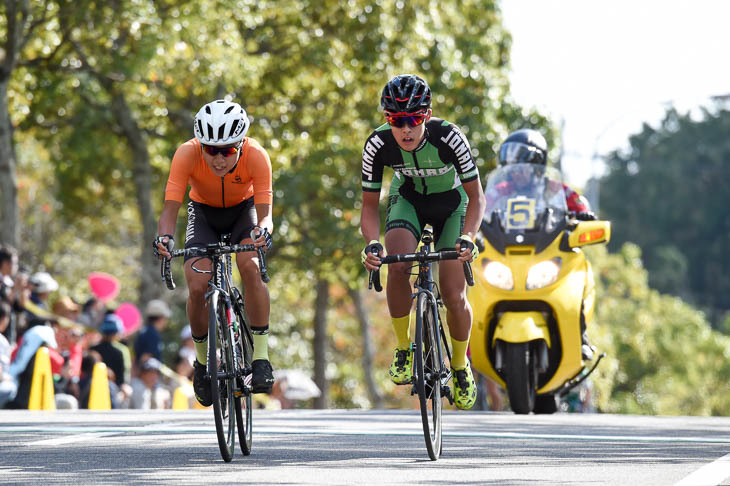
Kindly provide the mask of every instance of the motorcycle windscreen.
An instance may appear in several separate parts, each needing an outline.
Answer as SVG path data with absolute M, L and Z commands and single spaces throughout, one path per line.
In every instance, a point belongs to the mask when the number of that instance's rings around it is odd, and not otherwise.
M 565 220 L 568 211 L 563 180 L 561 172 L 551 167 L 526 163 L 518 163 L 499 167 L 490 173 L 484 190 L 486 199 L 485 221 L 490 224 L 494 218 L 498 218 L 501 228 L 505 233 L 541 230 L 549 232 Z

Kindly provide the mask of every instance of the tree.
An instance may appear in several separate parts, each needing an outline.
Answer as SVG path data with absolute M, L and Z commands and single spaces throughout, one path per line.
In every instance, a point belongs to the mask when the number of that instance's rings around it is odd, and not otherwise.
M 27 0 L 6 0 L 0 6 L 0 39 L 4 39 L 0 45 L 0 194 L 0 243 L 6 242 L 18 248 L 20 232 L 20 224 L 17 197 L 18 193 L 16 168 L 17 162 L 14 137 L 14 125 L 20 122 L 27 112 L 18 110 L 11 117 L 11 104 L 28 98 L 29 93 L 20 87 L 12 84 L 18 68 L 43 63 L 54 56 L 55 52 L 64 44 L 69 29 L 74 25 L 71 19 L 64 19 L 64 29 L 58 28 L 61 18 L 54 14 L 69 2 L 43 2 Z
M 635 244 L 625 244 L 617 254 L 608 254 L 605 248 L 591 248 L 589 252 L 597 280 L 597 310 L 595 322 L 587 328 L 599 349 L 608 355 L 595 372 L 594 378 L 597 395 L 597 406 L 602 412 L 677 415 L 727 415 L 730 411 L 730 390 L 727 386 L 730 375 L 730 364 L 727 359 L 730 349 L 730 338 L 712 330 L 703 313 L 689 306 L 678 298 L 662 294 L 648 287 L 648 275 L 642 264 L 641 251 Z
M 686 297 L 707 311 L 715 325 L 719 326 L 722 314 L 730 309 L 730 259 L 727 254 L 730 247 L 730 220 L 727 216 L 727 209 L 730 204 L 730 141 L 727 136 L 730 126 L 730 111 L 719 102 L 714 108 L 703 108 L 699 118 L 669 109 L 658 129 L 645 126 L 641 132 L 631 137 L 629 151 L 612 153 L 607 161 L 609 173 L 601 182 L 601 200 L 602 216 L 613 221 L 612 249 L 631 241 L 643 248 L 651 286 L 663 292 Z

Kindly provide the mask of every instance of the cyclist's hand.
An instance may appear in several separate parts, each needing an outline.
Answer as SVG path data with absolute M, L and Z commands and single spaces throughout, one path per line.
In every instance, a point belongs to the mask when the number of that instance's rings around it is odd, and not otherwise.
M 154 255 L 160 259 L 164 258 L 171 259 L 170 251 L 174 248 L 174 239 L 172 235 L 166 234 L 167 235 L 157 236 L 153 243 L 153 251 Z
M 251 237 L 254 241 L 254 245 L 257 247 L 264 247 L 264 252 L 272 248 L 273 242 L 272 236 L 269 232 L 267 228 L 256 226 L 251 232 Z
M 383 252 L 383 247 L 378 240 L 371 240 L 361 252 L 361 261 L 368 271 L 378 270 L 381 264 L 380 256 Z
M 460 253 L 458 260 L 464 262 L 474 261 L 477 258 L 479 251 L 469 235 L 464 234 L 456 240 L 456 248 Z

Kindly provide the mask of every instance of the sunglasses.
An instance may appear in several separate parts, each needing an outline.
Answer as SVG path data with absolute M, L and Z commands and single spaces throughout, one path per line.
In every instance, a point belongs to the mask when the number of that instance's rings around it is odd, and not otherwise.
M 220 153 L 225 157 L 231 156 L 237 153 L 237 152 L 241 145 L 222 147 L 213 146 L 209 145 L 201 144 L 204 151 L 211 156 L 215 156 Z
M 428 116 L 428 112 L 408 113 L 393 113 L 385 112 L 385 116 L 386 120 L 391 127 L 402 128 L 407 124 L 411 127 L 422 125 Z

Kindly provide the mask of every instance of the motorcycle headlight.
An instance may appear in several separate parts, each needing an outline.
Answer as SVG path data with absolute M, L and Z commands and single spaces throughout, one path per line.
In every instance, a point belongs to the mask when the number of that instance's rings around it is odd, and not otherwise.
M 485 266 L 483 271 L 486 281 L 492 286 L 506 290 L 512 290 L 514 287 L 514 283 L 512 273 L 510 268 L 502 263 L 495 261 L 488 261 Z
M 548 286 L 556 281 L 560 270 L 562 261 L 561 258 L 556 258 L 540 262 L 534 265 L 529 269 L 526 284 L 527 290 L 539 289 Z

